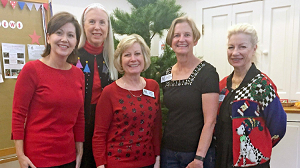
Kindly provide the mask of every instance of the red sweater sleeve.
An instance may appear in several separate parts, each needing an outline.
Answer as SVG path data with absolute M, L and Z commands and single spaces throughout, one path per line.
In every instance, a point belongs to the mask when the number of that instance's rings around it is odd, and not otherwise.
M 74 126 L 74 134 L 75 142 L 84 142 L 84 133 L 85 127 L 84 110 L 84 105 L 83 103 L 79 111 L 76 123 Z M 82 72 L 82 79 L 81 77 L 82 85 L 82 89 L 83 101 L 84 103 L 85 91 L 85 86 L 84 75 Z
M 95 114 L 95 126 L 93 138 L 92 143 L 93 149 L 93 153 L 96 164 L 97 167 L 101 165 L 103 165 L 107 163 L 106 149 L 107 135 L 110 125 L 111 122 L 113 118 L 113 110 L 112 101 L 110 97 L 112 93 L 113 95 L 111 87 L 107 86 L 103 91 L 97 104 Z
M 157 118 L 155 120 L 153 132 L 153 140 L 152 140 L 154 147 L 154 152 L 156 156 L 159 155 L 160 155 L 160 148 L 162 133 L 162 116 L 161 112 L 160 95 L 160 91 L 158 83 L 155 81 L 153 82 L 155 82 L 154 86 L 155 90 L 155 95 L 158 99 L 159 107 L 157 113 Z
M 12 115 L 12 130 L 11 139 L 16 140 L 23 140 L 24 138 L 24 127 L 25 121 L 33 95 L 36 89 L 36 84 L 38 80 L 37 76 L 36 71 L 33 64 L 30 63 L 32 62 L 28 62 L 23 68 L 18 76 L 15 87 L 13 102 Z

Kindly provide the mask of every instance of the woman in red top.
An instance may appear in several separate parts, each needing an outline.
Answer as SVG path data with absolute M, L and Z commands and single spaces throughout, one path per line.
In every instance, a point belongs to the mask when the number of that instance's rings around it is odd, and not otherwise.
M 73 15 L 66 12 L 55 14 L 48 23 L 47 32 L 47 43 L 46 48 L 40 60 L 28 62 L 21 71 L 16 82 L 13 102 L 12 125 L 12 138 L 15 142 L 16 152 L 21 168 L 51 167 L 70 168 L 79 168 L 83 149 L 84 133 L 84 76 L 81 70 L 71 64 L 76 63 L 78 43 L 80 39 L 80 25 Z
M 135 34 L 126 37 L 120 42 L 115 52 L 114 64 L 118 71 L 125 74 L 113 83 L 104 88 L 96 108 L 95 129 L 93 139 L 93 151 L 96 164 L 98 168 L 114 168 L 118 167 L 125 168 L 148 168 L 159 167 L 160 140 L 161 138 L 161 122 L 160 95 L 158 83 L 154 80 L 141 77 L 140 73 L 148 68 L 150 64 L 150 50 L 143 38 Z

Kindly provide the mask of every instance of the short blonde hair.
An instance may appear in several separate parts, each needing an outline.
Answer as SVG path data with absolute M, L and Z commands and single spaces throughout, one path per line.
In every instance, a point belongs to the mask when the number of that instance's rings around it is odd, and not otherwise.
M 142 52 L 144 59 L 144 67 L 143 71 L 144 71 L 149 67 L 151 63 L 150 54 L 150 50 L 148 46 L 144 40 L 141 36 L 136 34 L 132 34 L 123 38 L 118 45 L 116 50 L 114 54 L 114 64 L 116 69 L 122 74 L 124 73 L 124 71 L 122 67 L 122 55 L 124 51 L 130 47 L 135 43 L 136 43 L 140 44 Z
M 170 46 L 172 45 L 172 42 L 174 34 L 176 24 L 180 23 L 184 23 L 184 22 L 188 23 L 192 30 L 193 34 L 194 42 L 198 41 L 201 38 L 201 34 L 197 27 L 195 23 L 191 18 L 186 16 L 181 16 L 183 17 L 179 17 L 175 19 L 174 19 L 169 29 L 166 39 L 166 43 Z
M 105 12 L 107 16 L 108 24 L 108 33 L 106 39 L 104 40 L 103 51 L 103 56 L 107 66 L 108 66 L 111 80 L 115 80 L 118 79 L 118 74 L 113 64 L 114 50 L 114 42 L 112 29 L 111 22 L 108 12 L 107 12 L 102 4 L 98 3 L 95 3 L 88 5 L 85 9 L 82 15 L 81 20 L 82 31 L 81 36 L 81 40 L 79 44 L 79 48 L 83 47 L 85 44 L 86 40 L 86 36 L 84 28 L 85 17 L 88 12 L 94 9 L 99 9 Z
M 258 39 L 257 32 L 254 26 L 250 24 L 246 23 L 242 23 L 231 26 L 228 30 L 228 34 L 227 36 L 228 40 L 232 37 L 230 36 L 237 34 L 242 33 L 250 36 L 250 41 L 252 45 L 252 47 L 257 46 L 258 42 Z M 255 54 L 253 56 L 252 60 L 253 62 L 257 62 L 257 56 L 259 55 L 258 53 L 258 49 L 256 49 Z

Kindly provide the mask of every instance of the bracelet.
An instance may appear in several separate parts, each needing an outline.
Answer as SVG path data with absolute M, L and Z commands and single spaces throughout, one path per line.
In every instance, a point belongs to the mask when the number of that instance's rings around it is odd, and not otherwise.
M 202 161 L 204 161 L 205 157 L 199 156 L 200 155 L 195 155 L 195 159 Z

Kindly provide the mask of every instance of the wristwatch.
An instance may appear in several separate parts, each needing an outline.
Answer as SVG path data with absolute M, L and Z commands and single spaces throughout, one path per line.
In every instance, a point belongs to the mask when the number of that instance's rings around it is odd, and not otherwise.
M 195 159 L 202 161 L 204 161 L 205 157 L 199 156 L 200 155 L 195 155 Z

